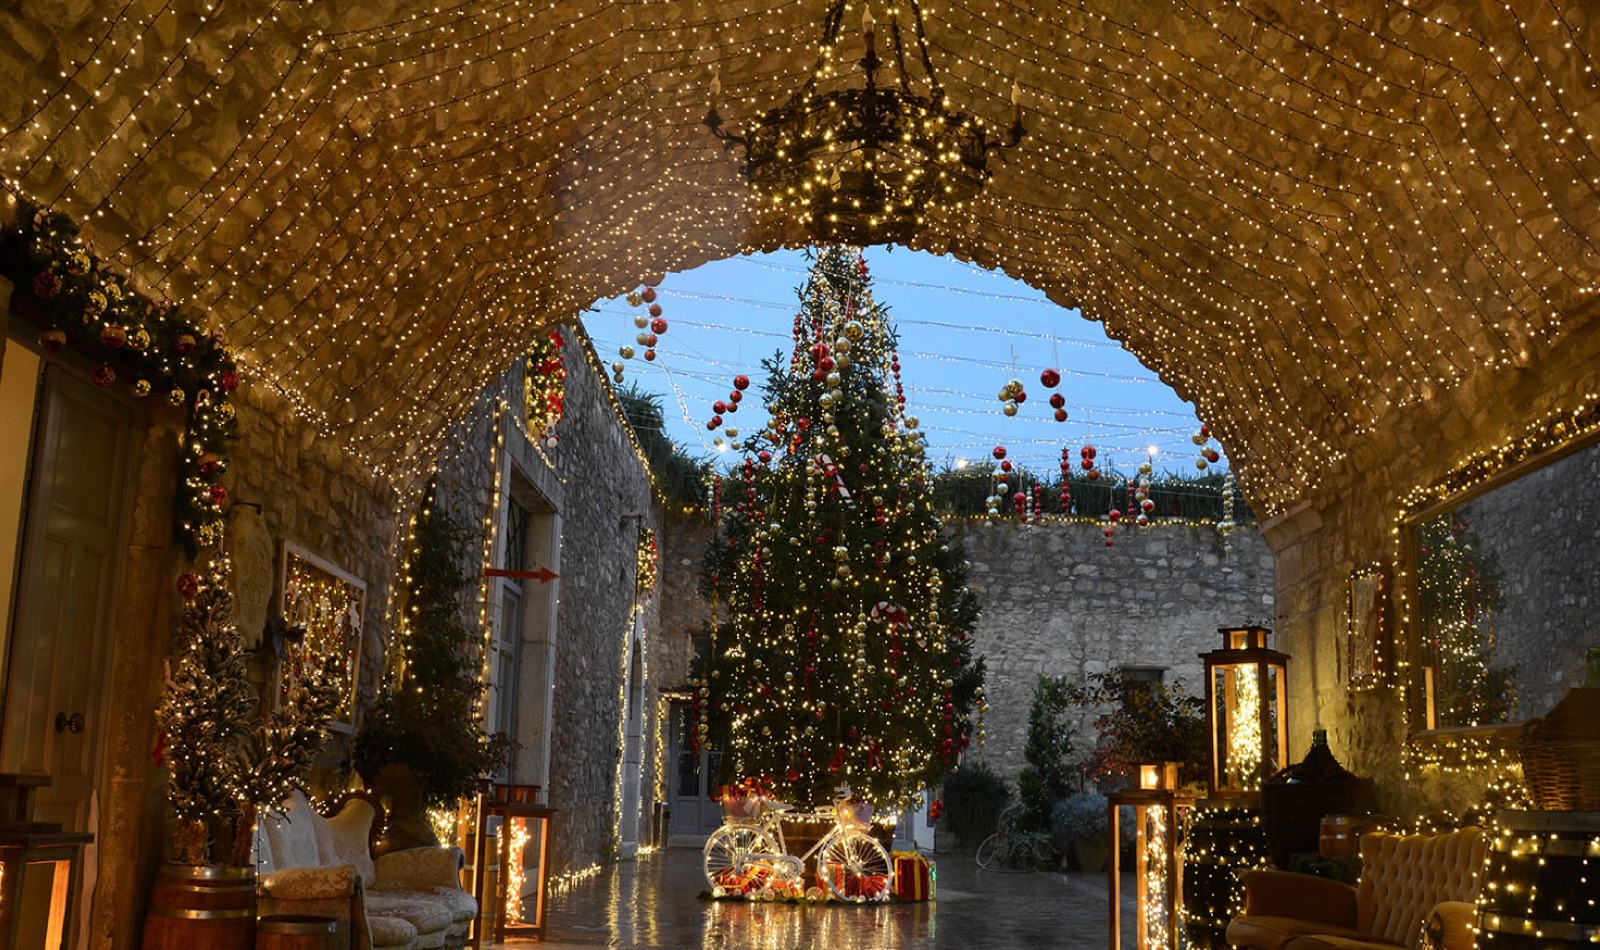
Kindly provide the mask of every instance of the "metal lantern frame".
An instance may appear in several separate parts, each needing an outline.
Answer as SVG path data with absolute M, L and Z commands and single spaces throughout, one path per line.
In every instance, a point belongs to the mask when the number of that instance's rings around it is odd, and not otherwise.
M 1210 745 L 1209 796 L 1217 798 L 1235 798 L 1257 793 L 1268 777 L 1288 761 L 1287 688 L 1288 654 L 1266 647 L 1271 630 L 1262 626 L 1218 627 L 1223 637 L 1223 648 L 1198 655 L 1204 664 L 1206 724 Z M 1237 747 L 1235 732 L 1252 727 L 1256 729 L 1261 748 L 1255 766 L 1243 775 L 1230 768 L 1229 750 Z M 1252 715 L 1241 708 L 1250 692 L 1248 686 L 1253 684 L 1256 709 Z
M 1180 790 L 1177 762 L 1140 763 L 1138 787 L 1108 794 L 1109 875 L 1109 950 L 1121 950 L 1121 867 L 1120 848 L 1121 828 L 1119 806 L 1132 806 L 1135 818 L 1135 945 L 1138 950 L 1178 950 L 1180 933 L 1182 824 L 1195 799 Z M 1152 904 L 1158 905 L 1165 932 L 1152 932 Z M 1162 828 L 1162 840 L 1151 843 L 1150 828 Z

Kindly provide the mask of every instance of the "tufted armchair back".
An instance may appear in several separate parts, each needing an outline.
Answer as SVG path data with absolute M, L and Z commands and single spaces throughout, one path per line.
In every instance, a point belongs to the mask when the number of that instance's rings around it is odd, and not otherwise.
M 1358 927 L 1377 937 L 1409 948 L 1417 945 L 1420 928 L 1433 907 L 1441 901 L 1474 901 L 1478 895 L 1487 851 L 1487 839 L 1483 828 L 1470 827 L 1439 835 L 1398 835 L 1376 831 L 1361 836 L 1362 875 L 1357 888 Z

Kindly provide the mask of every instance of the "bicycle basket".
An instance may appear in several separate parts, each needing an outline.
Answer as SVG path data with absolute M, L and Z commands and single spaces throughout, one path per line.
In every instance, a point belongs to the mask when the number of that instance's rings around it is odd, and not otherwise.
M 721 804 L 724 821 L 759 821 L 763 816 L 766 796 L 741 789 L 730 788 L 723 794 Z
M 835 805 L 837 818 L 841 825 L 848 827 L 863 827 L 870 824 L 873 816 L 873 809 L 870 803 L 845 799 L 838 801 Z

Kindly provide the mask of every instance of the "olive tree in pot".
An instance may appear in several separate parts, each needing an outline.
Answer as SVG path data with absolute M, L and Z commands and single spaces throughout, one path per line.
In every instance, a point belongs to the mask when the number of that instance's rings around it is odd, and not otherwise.
M 503 734 L 488 735 L 480 719 L 479 702 L 485 686 L 478 680 L 476 654 L 482 643 L 463 619 L 464 596 L 472 580 L 464 566 L 470 537 L 460 523 L 434 504 L 430 493 L 414 526 L 414 541 L 407 572 L 397 662 L 387 690 L 368 712 L 355 741 L 351 764 L 386 807 L 390 821 L 379 847 L 385 851 L 439 844 L 425 813 L 429 808 L 450 807 L 481 789 L 484 778 L 502 766 L 513 743 Z

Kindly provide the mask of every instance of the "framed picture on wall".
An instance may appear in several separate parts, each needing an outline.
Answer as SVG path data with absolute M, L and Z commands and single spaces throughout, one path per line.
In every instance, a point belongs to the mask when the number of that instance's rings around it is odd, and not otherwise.
M 366 582 L 293 542 L 284 541 L 282 553 L 282 612 L 290 634 L 286 641 L 280 677 L 280 702 L 289 687 L 302 675 L 309 661 L 337 655 L 344 675 L 341 703 L 329 728 L 339 731 L 353 731 L 365 610 Z
M 1348 619 L 1345 657 L 1348 685 L 1353 688 L 1378 685 L 1385 670 L 1388 640 L 1386 601 L 1387 587 L 1384 572 L 1377 566 L 1352 573 L 1348 583 Z

